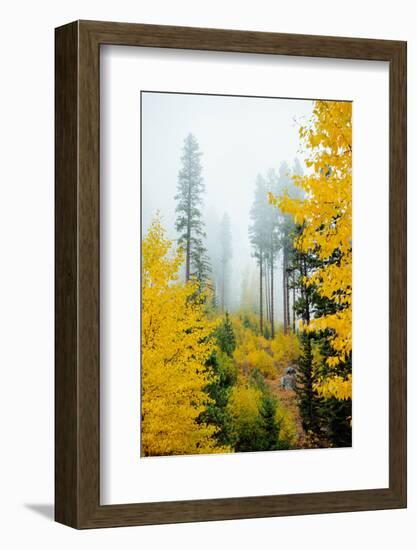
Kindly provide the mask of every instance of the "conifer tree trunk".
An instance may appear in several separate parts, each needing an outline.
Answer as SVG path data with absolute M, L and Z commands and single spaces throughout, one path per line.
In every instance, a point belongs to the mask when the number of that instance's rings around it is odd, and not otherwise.
M 181 159 L 181 168 L 178 175 L 177 192 L 174 199 L 177 201 L 175 227 L 178 234 L 178 245 L 184 250 L 185 260 L 185 281 L 189 281 L 191 277 L 195 276 L 199 283 L 200 288 L 204 287 L 208 280 L 210 272 L 210 267 L 203 240 L 205 236 L 204 229 L 204 222 L 202 218 L 202 196 L 205 190 L 200 159 L 201 153 L 198 142 L 193 135 L 189 134 L 184 140 L 183 153 Z
M 190 267 L 191 245 L 191 228 L 190 219 L 189 208 L 188 211 L 188 221 L 187 226 L 186 247 L 186 274 L 185 279 L 186 277 L 186 282 L 188 282 L 190 278 Z
M 275 336 L 274 321 L 274 266 L 274 261 L 273 250 L 271 247 L 271 257 L 270 274 L 271 278 L 270 289 L 270 297 L 271 311 L 270 315 L 271 329 L 271 337 L 273 340 Z
M 295 333 L 296 327 L 296 320 L 295 315 L 296 317 L 295 308 L 295 300 L 296 296 L 295 285 L 295 268 L 293 271 L 292 284 L 293 282 L 292 295 L 292 320 L 293 318 L 292 325 L 293 333 Z
M 303 353 L 301 362 L 302 366 L 303 385 L 301 405 L 302 409 L 303 425 L 305 429 L 310 430 L 317 434 L 318 432 L 318 422 L 316 410 L 316 401 L 313 386 L 313 368 L 312 345 L 312 335 L 309 331 L 302 335 L 302 341 Z M 303 283 L 302 288 L 304 305 L 302 317 L 305 323 L 309 325 L 310 319 L 310 290 Z M 307 276 L 307 270 L 306 259 L 303 257 L 300 267 L 300 271 L 303 278 Z
M 265 271 L 264 275 L 265 279 L 265 300 L 266 312 L 266 316 L 268 323 L 270 320 L 270 307 L 269 290 L 269 286 L 268 267 L 268 263 L 266 260 L 265 265 Z
M 308 287 L 304 287 L 305 289 L 305 298 L 306 306 L 305 317 L 305 321 L 308 325 L 310 322 L 310 307 L 309 292 Z M 305 257 L 303 260 L 303 278 L 307 278 L 307 267 Z
M 287 267 L 287 252 L 285 247 L 284 245 L 283 254 L 283 316 L 284 330 L 284 334 L 288 334 L 288 329 L 287 304 L 287 293 L 286 289 Z
M 314 399 L 313 385 L 312 360 L 311 334 L 312 333 L 308 332 L 305 352 L 307 361 L 309 365 L 309 369 L 307 381 L 307 393 L 309 405 L 309 417 L 310 425 L 312 428 L 315 424 L 315 419 L 313 403 Z M 305 321 L 308 325 L 310 322 L 310 311 L 309 290 L 305 287 Z M 304 258 L 303 263 L 303 277 L 307 277 L 307 271 L 306 262 Z
M 290 314 L 290 280 L 288 274 L 288 269 L 286 270 L 285 285 L 285 290 L 287 294 L 287 296 L 285 300 L 285 302 L 287 306 L 286 317 L 287 315 L 287 328 L 289 329 L 291 325 Z
M 260 264 L 260 330 L 262 336 L 263 334 L 263 264 L 262 249 L 260 252 L 259 266 Z

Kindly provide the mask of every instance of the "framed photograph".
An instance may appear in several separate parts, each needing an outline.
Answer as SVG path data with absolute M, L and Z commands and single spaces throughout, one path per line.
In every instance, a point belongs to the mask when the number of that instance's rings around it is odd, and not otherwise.
M 56 30 L 56 520 L 77 529 L 382 509 L 406 507 L 406 42 L 86 21 L 76 21 Z

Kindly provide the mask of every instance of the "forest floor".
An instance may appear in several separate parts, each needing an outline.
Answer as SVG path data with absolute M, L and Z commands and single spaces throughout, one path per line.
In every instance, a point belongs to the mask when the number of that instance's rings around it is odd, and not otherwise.
M 284 374 L 284 365 L 279 371 L 277 376 L 274 380 L 269 379 L 265 379 L 265 381 L 273 393 L 278 399 L 286 410 L 288 410 L 294 419 L 296 425 L 297 441 L 295 448 L 305 448 L 305 443 L 306 435 L 302 426 L 302 422 L 297 401 L 297 396 L 294 390 L 283 389 L 279 381 Z

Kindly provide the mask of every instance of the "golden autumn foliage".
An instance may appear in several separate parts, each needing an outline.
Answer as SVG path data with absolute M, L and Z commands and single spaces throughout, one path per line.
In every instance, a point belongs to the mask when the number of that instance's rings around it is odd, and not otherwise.
M 197 140 L 190 134 L 184 142 L 194 143 L 193 147 L 184 146 L 177 186 L 173 240 L 169 240 L 157 214 L 142 242 L 141 320 L 141 456 L 191 455 L 230 452 L 277 451 L 302 448 L 347 447 L 352 443 L 352 158 L 352 106 L 350 102 L 310 101 L 304 105 L 312 115 L 299 130 L 299 144 L 303 154 L 303 167 L 298 159 L 289 159 L 257 176 L 253 188 L 253 202 L 245 220 L 245 208 L 223 213 L 223 220 L 233 219 L 218 233 L 217 213 L 206 208 L 203 196 L 206 188 Z M 240 256 L 244 249 L 236 246 L 236 237 L 246 233 L 253 257 Z M 228 201 L 219 201 L 222 207 L 233 207 Z M 174 213 L 166 211 L 169 220 Z
M 235 428 L 240 434 L 249 438 L 259 437 L 259 430 L 262 425 L 262 404 L 264 396 L 261 389 L 246 383 L 242 382 L 233 388 L 228 405 L 228 410 L 231 415 Z M 295 422 L 291 412 L 284 407 L 279 400 L 276 400 L 275 420 L 278 428 L 277 439 L 276 443 L 284 444 L 289 448 L 294 445 L 297 439 L 297 432 Z
M 296 443 L 297 439 L 297 430 L 295 421 L 293 416 L 289 410 L 287 409 L 278 401 L 276 410 L 275 417 L 280 427 L 280 439 L 288 444 L 289 447 L 291 447 Z
M 319 381 L 315 386 L 318 392 L 322 397 L 327 398 L 335 397 L 336 399 L 343 400 L 350 399 L 352 395 L 352 377 L 350 373 L 346 379 L 333 373 L 332 375 Z
M 280 366 L 286 366 L 297 362 L 301 352 L 300 349 L 300 343 L 298 337 L 293 333 L 284 334 L 283 330 L 279 330 L 276 334 L 274 339 L 270 341 L 270 349 L 275 362 Z
M 278 331 L 273 340 L 264 337 L 256 334 L 249 328 L 244 327 L 238 316 L 233 316 L 233 321 L 237 336 L 237 347 L 232 355 L 238 366 L 246 370 L 248 373 L 256 369 L 265 377 L 269 379 L 276 379 L 278 372 L 278 367 L 285 366 L 296 361 L 300 355 L 299 340 L 295 334 L 285 334 L 281 331 Z
M 314 378 L 318 381 L 313 384 L 314 388 L 321 397 L 328 398 L 336 397 L 336 399 L 343 400 L 350 399 L 352 395 L 352 375 L 350 374 L 344 378 L 337 374 L 330 371 L 326 376 L 321 375 L 323 360 L 319 345 L 313 345 L 312 350 Z
M 321 266 L 304 281 L 308 285 L 315 285 L 320 295 L 336 304 L 339 308 L 335 313 L 311 319 L 310 323 L 302 328 L 311 331 L 329 330 L 332 335 L 329 341 L 334 353 L 326 359 L 327 373 L 316 385 L 316 390 L 325 397 L 333 396 L 339 399 L 351 398 L 351 375 L 346 379 L 336 375 L 333 369 L 350 358 L 352 347 L 352 156 L 352 106 L 350 102 L 316 101 L 314 105 L 312 125 L 300 128 L 300 137 L 310 154 L 306 164 L 312 170 L 307 175 L 294 178 L 295 183 L 303 190 L 304 198 L 295 200 L 287 195 L 280 197 L 270 196 L 270 201 L 279 207 L 281 211 L 292 216 L 296 224 L 302 227 L 301 233 L 293 245 L 302 252 L 313 254 L 322 262 Z
M 262 394 L 260 390 L 252 386 L 241 384 L 234 387 L 229 402 L 228 407 L 235 422 L 241 424 L 247 424 L 249 427 L 257 421 Z
M 240 367 L 245 368 L 249 372 L 256 368 L 261 374 L 267 378 L 272 379 L 276 378 L 276 371 L 273 359 L 265 350 L 257 346 L 257 338 L 252 338 L 245 341 L 244 345 L 238 347 L 235 351 L 233 355 L 236 362 Z
M 181 251 L 173 251 L 172 242 L 168 240 L 158 218 L 156 217 L 142 243 L 142 324 L 141 328 L 142 370 L 142 456 L 223 452 L 231 449 L 217 447 L 215 440 L 216 427 L 198 422 L 198 418 L 212 400 L 204 390 L 214 379 L 213 374 L 204 366 L 215 347 L 212 336 L 215 325 L 205 317 L 203 300 L 195 300 L 197 286 L 195 282 L 181 283 L 178 274 L 184 257 Z

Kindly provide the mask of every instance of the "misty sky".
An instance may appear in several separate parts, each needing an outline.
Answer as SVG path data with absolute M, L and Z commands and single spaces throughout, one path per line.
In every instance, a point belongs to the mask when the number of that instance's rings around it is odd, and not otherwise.
M 253 200 L 257 173 L 265 174 L 271 168 L 278 170 L 281 162 L 285 161 L 291 166 L 296 156 L 303 164 L 303 154 L 300 150 L 298 131 L 300 124 L 306 123 L 311 116 L 313 104 L 312 100 L 293 100 L 273 98 L 260 98 L 142 92 L 142 228 L 145 233 L 155 212 L 159 210 L 162 216 L 162 223 L 168 231 L 170 238 L 176 238 L 175 227 L 175 194 L 184 138 L 191 132 L 197 139 L 203 154 L 201 159 L 206 190 L 204 201 L 208 238 L 213 242 L 217 240 L 218 222 L 226 211 L 230 215 L 233 243 L 232 273 L 237 293 L 240 289 L 240 273 L 251 266 L 255 267 L 255 261 L 252 257 L 248 235 L 249 213 Z

